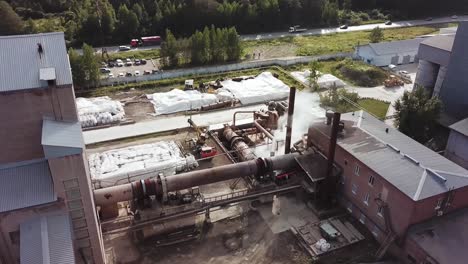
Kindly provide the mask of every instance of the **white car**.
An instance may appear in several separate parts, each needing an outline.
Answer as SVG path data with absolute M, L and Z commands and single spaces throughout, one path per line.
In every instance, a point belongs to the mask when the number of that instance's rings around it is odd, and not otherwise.
M 117 67 L 123 67 L 124 65 L 123 61 L 121 59 L 117 59 L 116 62 Z
M 128 58 L 127 57 L 125 65 L 128 66 L 132 66 L 132 61 Z
M 113 73 L 109 73 L 108 76 L 108 78 L 114 78 L 114 74 Z
M 135 71 L 134 74 L 136 76 L 140 76 L 140 71 Z
M 453 15 L 452 17 L 451 15 L 451 19 L 457 19 L 459 17 L 457 15 Z
M 121 71 L 118 75 L 118 77 L 123 77 L 126 75 L 122 72 Z
M 408 72 L 404 70 L 400 70 L 399 73 L 404 75 L 408 75 L 409 73 Z

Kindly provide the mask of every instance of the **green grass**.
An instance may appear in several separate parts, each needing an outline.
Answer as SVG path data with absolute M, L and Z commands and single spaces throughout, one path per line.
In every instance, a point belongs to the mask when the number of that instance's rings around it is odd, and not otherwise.
M 353 51 L 355 46 L 359 44 L 361 45 L 369 43 L 369 31 L 355 31 L 357 32 L 338 33 L 316 36 L 307 36 L 287 37 L 270 40 L 264 40 L 244 41 L 245 54 L 253 53 L 252 52 L 254 48 L 262 45 L 271 46 L 279 46 L 287 44 L 293 44 L 298 47 L 296 55 L 301 56 L 308 56 L 328 54 L 343 52 L 349 52 Z M 383 41 L 389 41 L 409 39 L 422 35 L 430 34 L 439 31 L 436 27 L 421 26 L 419 27 L 410 27 L 390 29 L 384 29 L 384 37 Z
M 214 74 L 202 75 L 192 75 L 175 78 L 159 80 L 144 82 L 132 83 L 121 85 L 102 87 L 83 92 L 77 91 L 82 96 L 91 97 L 109 95 L 123 91 L 127 91 L 132 88 L 143 91 L 147 93 L 162 91 L 160 92 L 167 91 L 169 86 L 172 89 L 177 88 L 182 89 L 184 85 L 184 81 L 187 79 L 194 79 L 195 85 L 201 82 L 207 82 L 224 78 L 230 78 L 248 75 L 257 75 L 264 71 L 268 71 L 278 75 L 278 78 L 284 82 L 287 85 L 291 87 L 293 86 L 299 89 L 303 89 L 304 85 L 297 81 L 289 75 L 290 74 L 280 67 L 276 66 L 272 66 L 270 67 L 266 67 L 237 71 Z
M 380 119 L 384 119 L 386 115 L 388 108 L 390 104 L 389 102 L 382 101 L 370 98 L 361 98 L 358 100 L 358 104 L 366 111 L 376 116 Z
M 130 58 L 139 59 L 150 59 L 159 58 L 160 56 L 160 49 L 152 49 L 150 50 L 139 50 L 122 52 L 114 53 L 110 53 L 109 56 L 111 60 Z

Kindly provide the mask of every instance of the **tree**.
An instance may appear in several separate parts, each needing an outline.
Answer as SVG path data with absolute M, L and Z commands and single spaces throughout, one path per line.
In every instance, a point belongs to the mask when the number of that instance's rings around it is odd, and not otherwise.
M 23 21 L 7 2 L 3 1 L 0 1 L 0 35 L 11 35 L 18 34 L 22 33 L 23 29 Z
M 329 108 L 341 113 L 347 113 L 345 112 L 355 111 L 356 107 L 355 106 L 358 102 L 359 98 L 358 94 L 354 92 L 349 92 L 344 89 L 338 89 L 335 87 L 331 87 L 328 92 L 320 95 L 320 102 L 321 106 L 325 108 Z
M 119 36 L 120 34 L 123 41 L 127 40 L 127 41 L 132 38 L 134 38 L 138 31 L 139 27 L 139 21 L 137 15 L 132 11 L 128 9 L 126 5 L 122 5 L 119 7 L 118 16 L 118 20 Z
M 29 34 L 33 34 L 38 33 L 38 29 L 37 26 L 34 21 L 30 18 L 26 21 L 24 28 L 24 31 Z
M 240 57 L 242 53 L 242 48 L 240 38 L 235 28 L 236 27 L 232 27 L 227 30 L 227 46 L 227 59 L 230 61 L 234 61 L 240 59 Z
M 325 2 L 322 13 L 322 21 L 328 25 L 334 25 L 338 24 L 338 9 L 339 11 L 338 5 L 337 3 L 331 0 L 329 0 Z
M 179 63 L 178 50 L 178 46 L 177 41 L 175 37 L 169 29 L 166 29 L 166 39 L 161 45 L 161 51 L 160 53 L 162 58 L 162 62 L 164 66 L 174 67 L 178 65 Z
M 81 63 L 83 71 L 84 71 L 85 83 L 87 87 L 94 86 L 98 85 L 100 79 L 99 64 L 98 60 L 94 54 L 94 50 L 93 47 L 84 43 L 82 47 L 83 53 L 81 60 Z
M 204 59 L 204 53 L 203 38 L 203 34 L 199 31 L 197 30 L 191 37 L 191 60 L 192 64 L 196 64 L 195 65 L 203 63 Z
M 347 10 L 351 10 L 352 8 L 352 0 L 344 0 L 343 5 L 343 9 Z
M 383 30 L 379 27 L 376 27 L 370 32 L 369 37 L 370 41 L 373 43 L 377 43 L 383 40 L 384 36 Z
M 72 48 L 70 48 L 68 53 L 73 79 L 73 81 L 75 88 L 84 87 L 85 85 L 85 81 L 84 72 L 82 67 L 81 56 Z
M 321 67 L 321 65 L 319 61 L 313 60 L 315 61 L 310 62 L 309 67 L 310 72 L 309 79 L 309 86 L 313 91 L 317 91 L 319 89 L 318 80 L 321 75 L 320 71 Z
M 423 87 L 417 86 L 412 92 L 405 91 L 405 92 L 401 99 L 397 100 L 394 105 L 396 111 L 395 124 L 401 132 L 423 144 L 427 142 L 430 139 L 437 120 L 440 114 L 442 107 L 442 103 L 438 98 L 430 96 Z

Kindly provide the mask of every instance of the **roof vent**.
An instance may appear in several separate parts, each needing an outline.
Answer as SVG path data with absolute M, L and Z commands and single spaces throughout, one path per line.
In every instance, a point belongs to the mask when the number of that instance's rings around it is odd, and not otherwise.
M 445 183 L 447 180 L 447 179 L 439 174 L 433 170 L 432 169 L 426 168 L 426 171 L 430 172 L 432 175 L 436 177 L 436 179 L 437 179 Z
M 398 153 L 400 153 L 400 150 L 396 147 L 392 145 L 387 143 L 386 145 Z
M 51 67 L 53 68 L 41 68 L 40 71 L 40 80 L 45 81 L 51 81 L 56 80 L 56 75 L 55 68 Z
M 404 157 L 408 159 L 412 162 L 417 165 L 421 164 L 420 163 L 419 161 L 406 154 L 404 154 Z

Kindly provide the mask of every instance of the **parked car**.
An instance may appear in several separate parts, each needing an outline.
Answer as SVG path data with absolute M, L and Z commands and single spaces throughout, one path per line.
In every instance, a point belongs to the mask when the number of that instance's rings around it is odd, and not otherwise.
M 349 28 L 347 27 L 349 26 L 345 24 L 339 27 L 339 28 L 344 30 L 345 29 Z
M 145 70 L 143 74 L 144 75 L 150 75 L 151 73 L 151 71 L 147 70 Z
M 427 19 L 426 17 L 426 21 L 432 21 L 434 19 L 432 17 L 428 17 Z
M 125 65 L 128 66 L 132 66 L 132 61 L 128 58 L 127 57 Z
M 159 70 L 157 69 L 152 69 L 152 74 L 155 74 L 159 72 Z
M 120 72 L 118 75 L 118 77 L 124 77 L 125 76 L 123 72 Z
M 113 73 L 109 73 L 108 76 L 108 78 L 114 78 L 114 74 Z
M 126 75 L 127 76 L 133 76 L 131 72 L 127 72 Z
M 457 19 L 459 17 L 457 15 L 453 15 L 452 17 L 451 15 L 451 19 Z
M 101 62 L 101 66 L 103 67 L 107 67 L 107 64 L 105 62 Z
M 127 51 L 132 49 L 128 46 L 119 46 L 119 51 Z
M 141 63 L 142 62 L 138 59 L 135 59 L 134 61 L 134 65 L 140 65 Z
M 388 20 L 390 21 L 386 21 L 385 24 L 386 25 L 392 25 L 392 21 Z
M 134 74 L 134 76 L 140 76 L 140 74 L 141 76 L 140 71 L 135 71 Z
M 111 72 L 110 69 L 106 68 L 100 68 L 100 72 L 103 73 L 110 73 Z
M 116 66 L 119 67 L 123 67 L 124 65 L 123 61 L 121 59 L 117 59 L 116 62 Z
M 115 63 L 116 62 L 110 61 L 108 63 L 108 67 L 111 68 L 112 68 L 116 66 Z
M 140 61 L 142 65 L 146 65 L 147 64 L 147 60 L 145 59 L 141 59 Z

